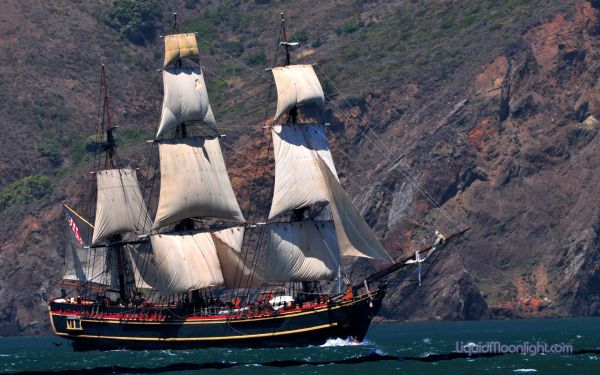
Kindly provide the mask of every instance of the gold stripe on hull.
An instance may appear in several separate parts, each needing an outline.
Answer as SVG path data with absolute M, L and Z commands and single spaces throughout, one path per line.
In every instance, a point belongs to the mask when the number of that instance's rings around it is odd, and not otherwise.
M 158 341 L 162 342 L 169 341 L 200 341 L 223 340 L 233 340 L 257 338 L 279 336 L 312 331 L 338 326 L 336 322 L 333 323 L 287 331 L 276 332 L 256 334 L 232 336 L 197 337 L 183 338 L 156 338 L 150 337 L 146 338 L 136 337 L 110 336 L 88 335 L 83 334 L 71 335 L 67 333 L 55 332 L 57 335 L 76 338 L 110 339 L 118 340 L 141 341 Z

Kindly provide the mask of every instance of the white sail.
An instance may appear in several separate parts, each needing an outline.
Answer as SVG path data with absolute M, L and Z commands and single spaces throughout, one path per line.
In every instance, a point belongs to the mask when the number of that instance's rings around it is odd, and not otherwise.
M 68 245 L 65 252 L 65 271 L 62 279 L 80 284 L 91 282 L 91 283 L 107 285 L 115 285 L 116 278 L 116 274 L 111 274 L 110 269 L 107 274 L 107 259 L 108 249 L 104 247 L 94 248 L 86 248 L 86 244 L 89 244 L 94 227 L 73 210 L 65 206 L 65 215 L 68 225 Z
M 163 70 L 163 79 L 164 93 L 161 118 L 156 137 L 156 139 L 169 130 L 185 122 L 196 121 L 203 121 L 207 116 L 210 106 L 206 87 L 201 69 L 192 67 L 182 67 L 180 68 L 170 68 Z M 207 125 L 215 129 L 214 116 L 209 116 Z
M 199 289 L 211 286 L 223 286 L 224 282 L 214 242 L 209 232 L 195 233 L 182 232 L 177 234 L 159 234 L 151 236 L 151 242 L 155 257 L 157 269 L 157 278 L 156 287 L 162 295 L 168 295 L 185 292 L 194 289 Z
M 317 161 L 318 156 L 322 158 L 335 176 L 336 171 L 332 157 L 328 147 L 328 143 L 323 125 L 279 125 L 273 127 L 272 132 L 275 162 L 275 182 L 272 203 L 269 215 L 269 220 L 290 210 L 306 207 L 318 203 L 327 203 L 329 199 L 328 191 Z
M 322 159 L 318 157 L 318 163 L 326 182 L 330 196 L 330 202 L 341 255 L 344 256 L 356 256 L 389 261 L 393 263 L 393 260 L 385 250 L 380 242 L 375 236 L 372 231 L 357 210 L 337 179 L 331 172 L 326 162 Z
M 176 62 L 180 59 L 184 58 L 188 58 L 196 62 L 199 62 L 199 53 L 195 33 L 184 33 L 182 34 L 173 34 L 164 36 L 165 50 L 164 67 Z
M 131 267 L 133 271 L 136 288 L 145 289 L 155 288 L 157 284 L 157 269 L 154 255 L 147 244 L 140 244 L 142 245 L 131 246 L 127 246 L 126 249 Z
M 269 281 L 296 281 L 331 280 L 336 277 L 339 264 L 339 251 L 336 237 L 332 222 L 301 221 L 288 223 L 268 223 L 269 237 L 267 248 L 267 262 L 265 274 L 265 279 Z
M 185 138 L 160 141 L 159 145 L 161 176 L 160 196 L 154 226 L 156 228 L 176 223 L 186 218 L 201 217 L 208 217 L 243 222 L 244 219 L 230 183 L 221 151 L 218 138 L 191 137 Z
M 215 128 L 216 130 L 216 122 L 211 106 L 209 105 L 207 112 L 203 120 L 203 122 L 211 128 Z
M 85 270 L 85 266 L 86 251 L 82 248 L 80 249 L 70 246 L 69 245 L 65 251 L 65 272 L 62 278 L 64 280 L 73 281 L 81 283 L 86 282 L 87 278 Z
M 244 288 L 257 287 L 262 284 L 262 277 L 246 263 L 249 261 L 243 257 L 241 253 L 244 236 L 244 227 L 234 227 L 216 231 L 212 233 L 213 238 L 216 248 L 225 284 L 229 288 Z
M 97 244 L 105 242 L 110 237 L 117 234 L 122 234 L 130 232 L 146 232 L 150 227 L 150 222 L 148 216 L 146 207 L 137 181 L 136 172 L 130 169 L 112 169 L 106 170 L 98 171 L 96 175 L 97 183 L 97 193 L 96 216 L 92 239 L 92 244 Z
M 320 105 L 324 104 L 324 94 L 320 83 L 313 69 L 312 65 L 290 65 L 286 66 L 271 68 L 276 83 L 278 99 L 276 113 L 274 121 L 278 119 L 285 113 L 294 107 L 303 104 L 312 103 L 316 103 Z
M 106 264 L 107 248 L 98 248 L 86 249 L 69 246 L 66 251 L 65 256 L 65 264 L 66 268 L 62 280 L 71 281 L 81 284 L 89 282 L 106 285 L 110 284 L 112 278 L 106 274 Z

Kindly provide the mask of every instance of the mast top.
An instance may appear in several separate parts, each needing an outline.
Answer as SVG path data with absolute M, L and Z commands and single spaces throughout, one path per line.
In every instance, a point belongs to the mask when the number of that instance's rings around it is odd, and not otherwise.
M 282 36 L 283 42 L 280 44 L 284 46 L 286 55 L 286 60 L 285 64 L 286 66 L 291 64 L 291 58 L 289 49 L 290 45 L 288 41 L 285 24 L 285 17 L 283 11 L 281 14 L 281 24 Z
M 102 145 L 103 151 L 107 152 L 106 153 L 105 164 L 105 168 L 110 169 L 114 168 L 115 166 L 114 162 L 115 144 L 113 133 L 114 128 L 111 123 L 109 102 L 108 85 L 105 66 L 106 65 L 102 64 L 101 73 L 101 86 L 103 89 L 104 96 L 103 101 L 103 116 L 106 120 L 105 124 L 106 137 L 106 141 Z
M 180 33 L 180 29 L 179 25 L 177 21 L 177 13 L 175 12 L 173 13 L 174 19 L 173 28 L 172 32 L 173 34 L 178 33 Z

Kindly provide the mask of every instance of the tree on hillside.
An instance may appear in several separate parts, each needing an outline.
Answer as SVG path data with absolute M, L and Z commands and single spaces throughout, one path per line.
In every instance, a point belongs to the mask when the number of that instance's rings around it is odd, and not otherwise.
M 154 38 L 158 24 L 162 19 L 163 8 L 159 0 L 115 0 L 111 9 L 105 17 L 105 23 L 110 27 L 118 31 L 124 37 L 135 44 L 142 45 Z

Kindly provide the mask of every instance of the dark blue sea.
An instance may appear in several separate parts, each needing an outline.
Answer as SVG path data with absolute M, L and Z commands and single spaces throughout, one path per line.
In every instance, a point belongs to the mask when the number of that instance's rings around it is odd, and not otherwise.
M 68 341 L 55 337 L 0 337 L 0 372 L 9 373 L 28 372 L 66 374 L 189 374 L 196 373 L 219 374 L 346 374 L 381 375 L 390 373 L 407 374 L 462 374 L 466 373 L 513 374 L 600 374 L 600 317 L 571 319 L 417 323 L 373 324 L 364 343 L 356 345 L 349 340 L 330 340 L 326 345 L 300 348 L 256 349 L 212 349 L 173 351 L 121 351 L 76 353 L 72 351 Z

